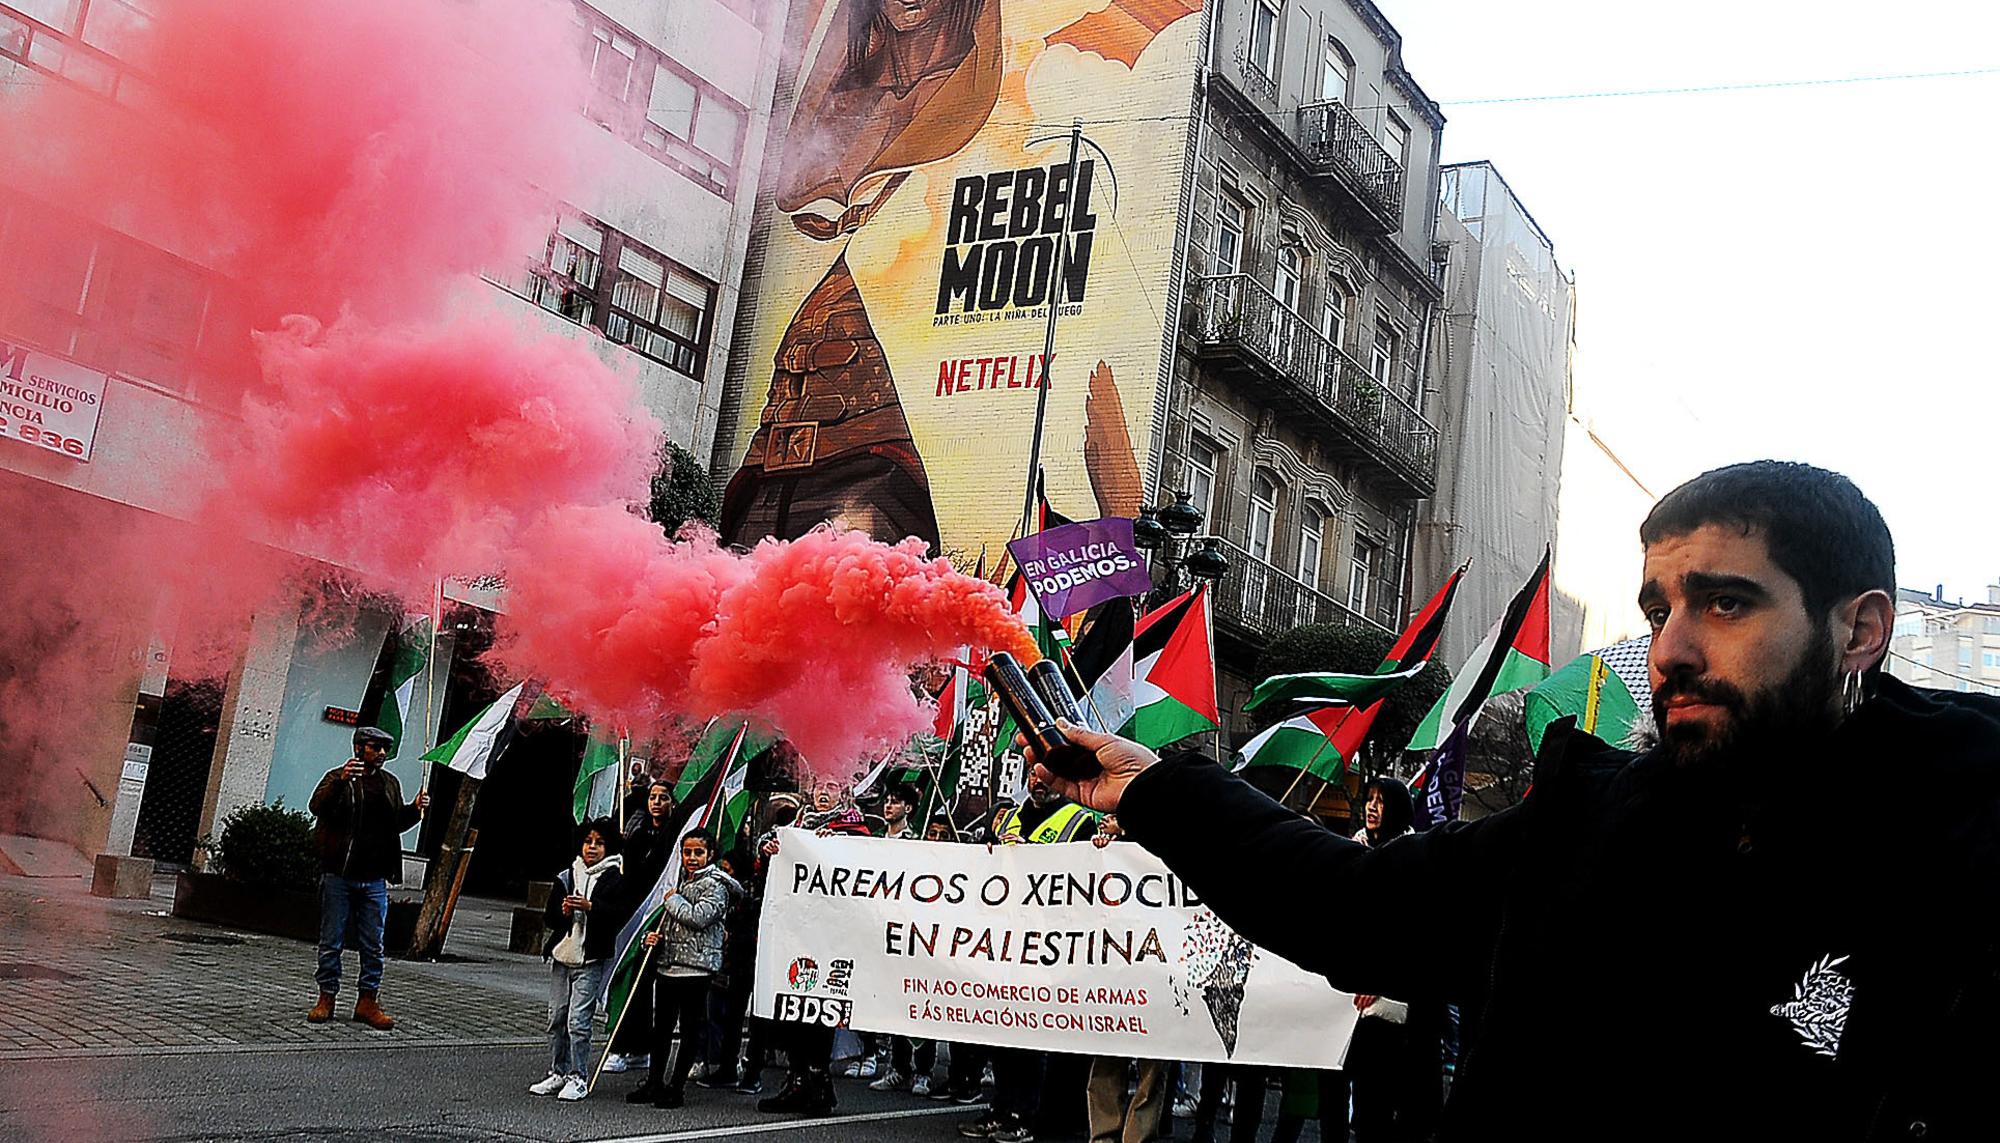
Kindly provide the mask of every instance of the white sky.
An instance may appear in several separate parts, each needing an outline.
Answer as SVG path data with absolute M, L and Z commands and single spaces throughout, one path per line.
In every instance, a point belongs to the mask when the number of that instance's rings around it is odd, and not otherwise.
M 1989 197 L 2000 184 L 2000 74 L 1758 91 L 1472 106 L 1458 100 L 2000 67 L 2000 3 L 1923 1 L 1893 5 L 1787 0 L 1689 0 L 1661 7 L 1590 0 L 1377 0 L 1405 38 L 1405 62 L 1418 83 L 1445 107 L 1444 161 L 1491 159 L 1552 239 L 1579 287 L 1577 387 L 1602 432 L 1657 493 L 1712 465 L 1766 456 L 1807 461 L 1848 473 L 1883 510 L 1897 540 L 1900 583 L 1984 600 L 1984 585 L 2000 575 L 2000 535 L 1991 495 L 2000 466 L 2000 438 L 1988 416 L 2000 377 L 1993 351 L 2000 239 Z

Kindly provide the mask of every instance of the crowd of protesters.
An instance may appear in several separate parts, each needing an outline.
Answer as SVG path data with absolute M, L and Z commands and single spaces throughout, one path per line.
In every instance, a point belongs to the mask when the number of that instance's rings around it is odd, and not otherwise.
M 1032 782 L 1020 803 L 1001 798 L 962 823 L 943 813 L 919 822 L 923 799 L 911 786 L 891 784 L 860 800 L 840 782 L 811 781 L 803 792 L 768 794 L 737 836 L 720 838 L 698 828 L 673 838 L 673 786 L 635 773 L 623 820 L 596 818 L 579 827 L 575 860 L 559 874 L 545 914 L 550 975 L 548 1071 L 529 1092 L 572 1102 L 592 1093 L 592 1034 L 619 932 L 672 861 L 681 869 L 655 928 L 643 935 L 649 963 L 602 1061 L 601 1076 L 644 1076 L 617 1089 L 618 1098 L 670 1110 L 684 1105 L 687 1083 L 756 1101 L 763 1113 L 819 1116 L 835 1111 L 840 1082 L 942 1103 L 986 1106 L 957 1124 L 957 1136 L 1020 1143 L 1042 1137 L 1125 1143 L 1174 1138 L 1178 1118 L 1183 1138 L 1254 1143 L 1274 1100 L 1276 1143 L 1296 1141 L 1307 1120 L 1318 1120 L 1322 1140 L 1396 1141 L 1428 1139 L 1449 1068 L 1442 1049 L 1444 1018 L 1382 997 L 1356 997 L 1361 1017 L 1345 1071 L 1312 1072 L 1067 1054 L 864 1033 L 764 1020 L 748 1014 L 764 879 L 780 828 L 976 845 L 1119 843 L 1116 815 L 1099 815 Z M 1410 830 L 1411 795 L 1394 779 L 1376 779 L 1364 787 L 1357 840 L 1378 846 Z

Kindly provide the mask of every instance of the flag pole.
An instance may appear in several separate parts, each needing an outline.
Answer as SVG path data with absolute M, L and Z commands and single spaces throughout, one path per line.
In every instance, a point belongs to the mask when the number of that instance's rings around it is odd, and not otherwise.
M 1029 523 L 1034 520 L 1040 473 L 1042 445 L 1057 325 L 1064 283 L 1063 265 L 1070 225 L 1072 210 L 1065 206 L 1061 227 L 1057 233 L 1047 293 L 1048 308 L 1041 377 L 1033 426 L 1022 517 L 1025 537 Z M 1070 203 L 1075 203 L 1081 132 L 1081 119 L 1075 119 L 1072 126 L 1067 174 Z
M 593 1092 L 607 1062 L 625 1018 L 637 1000 L 635 996 L 628 994 L 627 1001 L 607 1034 L 605 1050 L 592 1074 L 586 1092 Z M 635 993 L 646 986 L 648 979 L 645 973 L 658 946 L 657 943 L 646 947 L 634 978 L 636 982 L 633 989 Z M 663 909 L 660 923 L 656 925 L 654 932 L 663 932 L 666 915 Z
M 442 588 L 443 581 L 441 577 L 435 581 L 430 619 L 429 646 L 425 661 L 426 685 L 426 707 L 422 737 L 424 748 L 420 755 L 428 753 L 435 744 L 433 740 L 436 672 L 436 656 L 438 641 L 438 630 L 441 624 Z M 430 769 L 421 774 L 420 793 L 427 791 L 430 776 L 435 766 L 434 762 Z

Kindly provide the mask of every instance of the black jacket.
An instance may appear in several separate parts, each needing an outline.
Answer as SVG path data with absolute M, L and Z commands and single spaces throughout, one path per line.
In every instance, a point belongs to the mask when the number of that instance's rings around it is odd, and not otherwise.
M 591 895 L 591 908 L 583 939 L 585 963 L 608 959 L 616 950 L 616 938 L 628 920 L 637 902 L 634 898 L 634 881 L 619 870 L 608 870 L 599 877 Z M 572 927 L 572 918 L 562 915 L 562 900 L 574 891 L 573 870 L 565 869 L 558 874 L 545 907 L 543 922 L 545 933 L 543 956 L 548 958 Z M 637 886 L 636 893 L 643 893 L 652 883 L 647 881 Z
M 421 816 L 415 805 L 403 803 L 399 781 L 384 768 L 350 780 L 342 778 L 340 766 L 323 775 L 308 803 L 315 820 L 314 838 L 323 872 L 362 881 L 380 879 L 400 885 L 402 864 L 400 835 L 419 821 Z
M 1119 820 L 1245 936 L 1355 992 L 1462 1005 L 1464 1049 L 1440 1138 L 1954 1140 L 2000 1136 L 1986 1091 L 2000 1067 L 2000 908 L 2000 699 L 1920 690 L 1883 678 L 1877 694 L 1827 739 L 1770 761 L 1763 782 L 1730 782 L 1611 749 L 1562 723 L 1551 729 L 1536 764 L 1535 788 L 1524 804 L 1477 822 L 1452 824 L 1368 850 L 1300 818 L 1196 755 L 1179 755 L 1146 771 L 1125 791 Z M 1368 902 L 1396 902 L 1397 925 L 1357 927 L 1352 919 Z M 1243 877 L 1242 869 L 1276 869 L 1288 877 Z

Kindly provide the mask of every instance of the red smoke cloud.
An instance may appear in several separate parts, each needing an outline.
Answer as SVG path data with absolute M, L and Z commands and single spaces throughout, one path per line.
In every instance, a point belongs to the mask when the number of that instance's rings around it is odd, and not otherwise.
M 950 656 L 963 644 L 1009 650 L 1033 660 L 1036 647 L 997 588 L 954 571 L 946 560 L 925 560 L 921 540 L 886 546 L 855 532 L 823 529 L 791 542 L 767 540 L 744 556 L 719 548 L 711 534 L 692 534 L 669 546 L 655 524 L 612 508 L 561 512 L 533 533 L 509 575 L 509 614 L 503 619 L 500 656 L 516 672 L 540 674 L 590 711 L 642 726 L 672 715 L 696 718 L 723 712 L 749 713 L 783 730 L 807 760 L 825 770 L 906 739 L 929 724 L 930 716 L 911 691 L 908 664 Z
M 600 715 L 756 713 L 790 735 L 808 756 L 830 766 L 923 725 L 902 673 L 908 663 L 972 643 L 1029 647 L 993 592 L 912 551 L 831 533 L 737 558 L 699 540 L 674 546 L 626 508 L 643 496 L 661 429 L 637 402 L 633 385 L 576 341 L 504 312 L 477 272 L 508 272 L 547 235 L 561 193 L 588 199 L 574 150 L 588 81 L 578 26 L 562 0 L 175 0 L 115 48 L 129 72 L 112 100 L 52 79 L 0 101 L 0 137 L 13 187 L 215 270 L 242 288 L 234 329 L 210 321 L 204 337 L 245 337 L 254 325 L 262 379 L 240 395 L 204 374 L 206 439 L 154 447 L 160 485 L 190 489 L 187 527 L 88 527 L 101 513 L 42 514 L 31 491 L 8 501 L 19 534 L 58 524 L 94 562 L 88 584 L 18 568 L 0 578 L 0 632 L 12 647 L 38 647 L 113 618 L 125 644 L 163 591 L 201 633 L 175 645 L 176 676 L 231 661 L 188 653 L 194 644 L 240 641 L 244 611 L 297 588 L 273 546 L 327 559 L 424 607 L 435 576 L 505 571 L 513 584 L 507 669 L 556 681 Z M 16 657 L 0 684 L 45 695 L 98 695 L 104 671 L 76 656 Z M 0 712 L 0 751 L 62 735 L 53 702 Z M 27 255 L 9 270 L 22 281 L 56 272 Z

